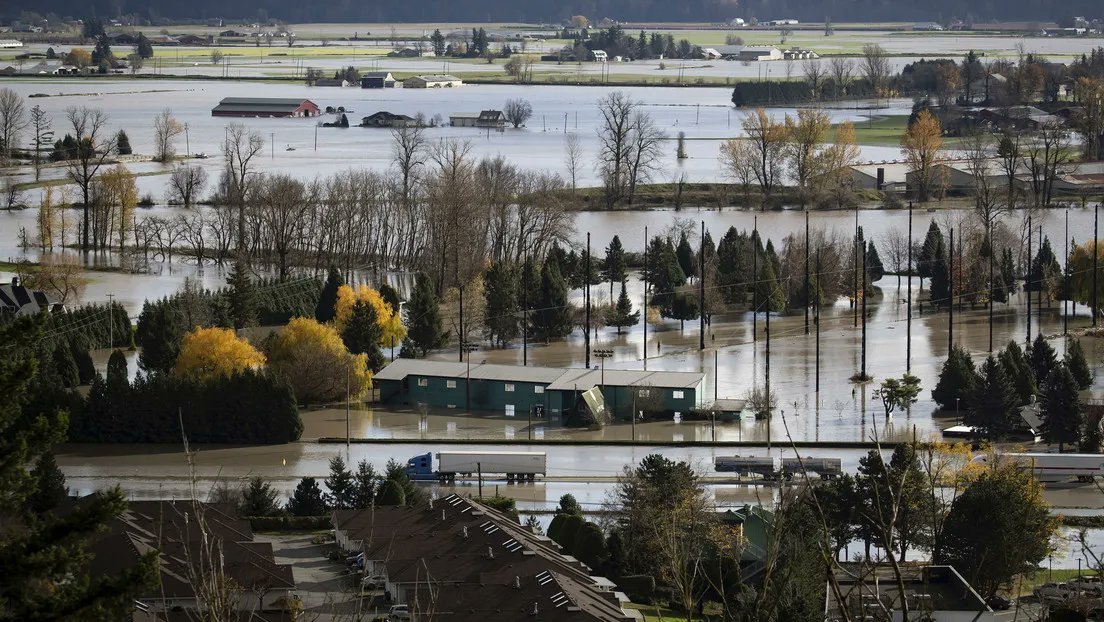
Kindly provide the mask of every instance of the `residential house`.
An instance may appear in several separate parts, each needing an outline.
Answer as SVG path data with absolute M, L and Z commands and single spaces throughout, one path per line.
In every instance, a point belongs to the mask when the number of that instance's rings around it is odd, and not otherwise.
M 320 87 L 345 87 L 349 86 L 349 82 L 347 80 L 336 78 L 318 78 L 313 82 L 313 86 Z
M 21 41 L 13 39 L 0 39 L 0 49 L 12 49 L 24 47 Z
M 751 61 L 763 61 L 782 60 L 786 57 L 783 52 L 777 48 L 772 46 L 715 45 L 710 48 L 717 57 L 726 60 Z
M 288 98 L 263 98 L 241 97 L 229 97 L 223 99 L 212 111 L 212 116 L 221 117 L 310 117 L 319 116 L 321 112 L 318 106 L 308 99 Z
M 982 108 L 978 113 L 979 118 L 998 127 L 1012 127 L 1018 129 L 1037 129 L 1050 125 L 1060 125 L 1064 122 L 1062 118 L 1048 113 L 1038 108 L 1031 106 L 1021 105 L 1019 106 Z
M 113 45 L 136 45 L 138 41 L 138 34 L 133 32 L 111 32 L 106 35 L 109 41 Z
M 446 75 L 424 75 L 412 77 L 403 82 L 404 88 L 447 88 L 456 87 L 462 85 L 462 81 L 458 78 L 454 76 L 445 74 Z
M 245 38 L 249 36 L 247 33 L 231 29 L 229 30 L 225 30 L 218 33 L 218 37 L 223 38 Z
M 946 193 L 970 195 L 975 194 L 977 187 L 976 175 L 983 177 L 991 189 L 999 191 L 1007 187 L 1008 177 L 999 159 L 990 158 L 976 164 L 966 160 L 951 160 L 943 161 L 933 164 L 931 168 L 931 177 L 934 181 L 933 185 Z M 906 186 L 910 189 L 915 188 L 917 184 L 918 172 L 912 171 L 906 173 Z
M 387 55 L 388 57 L 411 58 L 417 58 L 422 56 L 422 52 L 414 48 L 402 48 L 404 49 L 391 51 Z
M 501 130 L 505 128 L 506 122 L 505 118 L 502 112 L 498 110 L 484 110 L 478 113 L 458 113 L 450 114 L 450 124 L 454 127 L 467 127 L 488 128 Z
M 614 416 L 628 420 L 633 412 L 648 403 L 649 410 L 671 413 L 689 411 L 699 407 L 705 375 L 695 372 L 633 371 L 482 364 L 470 365 L 464 363 L 413 359 L 397 359 L 375 375 L 373 380 L 379 391 L 379 402 L 393 406 L 425 406 L 430 408 L 490 411 L 510 416 L 528 416 L 558 418 L 570 416 L 582 407 L 584 392 L 598 388 L 606 406 Z
M 941 25 L 935 22 L 921 22 L 913 24 L 912 29 L 914 31 L 942 31 L 945 29 Z
M 138 563 L 141 556 L 152 550 L 159 550 L 160 585 L 136 598 L 136 605 L 140 611 L 149 613 L 172 612 L 198 612 L 204 607 L 202 594 L 192 581 L 202 570 L 201 559 L 217 560 L 228 579 L 243 589 L 233 592 L 233 607 L 242 612 L 288 610 L 295 583 L 290 565 L 276 564 L 271 543 L 255 541 L 249 521 L 239 517 L 233 505 L 166 501 L 131 501 L 123 514 L 109 521 L 106 531 L 96 536 L 89 549 L 88 573 L 93 576 L 115 576 Z M 64 512 L 79 505 L 83 500 L 74 500 L 59 510 Z
M 594 50 L 590 52 L 594 61 L 603 63 L 608 61 L 608 55 L 606 51 L 602 50 Z
M 360 126 L 365 127 L 391 128 L 398 127 L 415 127 L 419 126 L 418 120 L 409 116 L 400 114 L 395 114 L 385 111 L 379 111 L 369 116 L 363 117 Z
M 42 291 L 32 290 L 22 285 L 18 277 L 13 277 L 10 283 L 0 283 L 0 317 L 14 317 L 34 315 L 43 310 L 53 312 L 62 310 L 63 306 L 56 299 Z
M 338 510 L 333 513 L 334 531 L 339 547 L 364 554 L 364 576 L 382 577 L 383 595 L 393 603 L 407 606 L 413 619 L 420 619 L 428 613 L 441 622 L 513 622 L 529 619 L 569 622 L 617 622 L 639 619 L 621 607 L 627 598 L 616 590 L 616 585 L 604 577 L 594 576 L 588 566 L 560 551 L 558 546 L 545 536 L 539 536 L 506 515 L 470 499 L 452 493 L 421 507 L 384 506 L 366 510 Z
M 189 34 L 186 34 L 176 37 L 176 41 L 181 45 L 194 46 L 207 45 L 211 43 L 211 38 L 208 36 L 204 36 Z
M 361 88 L 369 89 L 370 88 L 394 88 L 397 82 L 390 72 L 384 71 L 374 71 L 365 73 L 361 78 Z

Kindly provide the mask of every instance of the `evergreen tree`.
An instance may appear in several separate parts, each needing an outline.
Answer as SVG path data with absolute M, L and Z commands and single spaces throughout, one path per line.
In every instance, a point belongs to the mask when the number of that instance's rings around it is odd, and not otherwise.
M 40 455 L 30 474 L 35 484 L 35 489 L 30 499 L 30 508 L 35 514 L 40 515 L 57 507 L 68 496 L 68 491 L 65 485 L 65 477 L 58 467 L 52 452 L 47 452 Z
M 758 291 L 757 298 L 759 305 L 759 311 L 780 312 L 785 309 L 785 297 L 776 275 L 774 267 L 770 261 L 765 261 L 762 266 L 756 285 Z
M 998 359 L 1006 375 L 1010 380 L 1017 395 L 1019 405 L 1028 404 L 1033 396 L 1037 395 L 1037 386 L 1036 381 L 1023 351 L 1015 340 L 1009 342 L 1005 349 L 998 354 Z
M 617 328 L 617 334 L 620 335 L 623 327 L 627 327 L 634 326 L 639 323 L 640 315 L 639 311 L 633 311 L 632 303 L 627 294 L 625 281 L 621 285 L 620 295 L 615 306 L 611 308 L 606 319 L 606 326 L 612 326 Z
M 384 282 L 379 286 L 378 291 L 382 299 L 390 305 L 392 309 L 397 312 L 400 308 L 401 302 L 400 297 L 397 290 L 388 283 Z
M 1028 362 L 1034 377 L 1040 386 L 1044 385 L 1051 372 L 1058 363 L 1057 356 L 1054 349 L 1040 332 L 1033 341 L 1027 353 L 1028 358 Z
M 57 376 L 57 380 L 63 388 L 72 388 L 76 386 L 80 383 L 80 377 L 78 368 L 76 362 L 73 357 L 70 347 L 66 343 L 59 341 L 54 348 L 52 356 L 52 362 L 54 370 Z
M 447 342 L 447 334 L 444 332 L 439 303 L 432 284 L 424 274 L 419 273 L 416 278 L 414 290 L 406 307 L 409 325 L 407 338 L 413 348 L 423 357 L 431 350 L 443 347 Z
M 114 56 L 110 46 L 109 40 L 105 34 L 100 34 L 91 54 L 91 62 L 93 66 L 98 66 L 101 73 L 106 73 L 106 69 L 110 68 L 114 61 Z
M 946 252 L 945 241 L 942 232 L 936 224 L 934 220 L 932 220 L 916 261 L 918 275 L 921 279 L 926 278 L 930 279 L 933 278 L 933 270 L 938 259 L 945 257 Z
M 343 277 L 336 267 L 331 265 L 328 271 L 328 275 L 315 310 L 315 319 L 320 323 L 325 323 L 333 321 L 336 312 L 335 310 L 338 290 L 345 282 Z
M 738 304 L 744 302 L 747 292 L 748 271 L 750 266 L 746 243 L 748 239 L 736 231 L 735 227 L 730 227 L 721 240 L 717 248 L 717 284 L 720 288 L 721 298 L 728 304 Z
M 385 479 L 380 487 L 376 503 L 381 506 L 401 506 L 406 504 L 406 500 L 404 490 L 400 483 L 392 479 Z
M 1010 432 L 1016 423 L 1019 405 L 1018 396 L 1012 383 L 1001 364 L 993 356 L 989 356 L 982 365 L 977 383 L 966 414 L 963 419 L 964 423 L 979 429 L 984 437 L 991 442 L 1002 438 Z
M 1062 270 L 1053 251 L 1048 237 L 1044 237 L 1043 242 L 1032 260 L 1029 275 L 1029 281 L 1026 289 L 1044 294 L 1049 300 L 1057 298 L 1055 291 L 1059 288 Z
M 652 286 L 652 293 L 649 299 L 649 304 L 659 308 L 662 316 L 667 317 L 673 317 L 673 303 L 677 289 L 686 283 L 686 277 L 679 263 L 675 249 L 669 240 L 662 240 L 656 249 L 658 256 L 655 260 L 649 257 L 649 262 L 653 264 L 655 270 L 649 273 L 649 280 Z
M 883 264 L 873 240 L 867 243 L 866 262 L 867 278 L 869 282 L 879 281 L 885 273 Z
M 343 459 L 339 455 L 332 457 L 329 463 L 330 475 L 323 483 L 330 492 L 325 496 L 327 507 L 331 509 L 348 509 L 353 508 L 356 495 L 356 485 L 352 474 L 347 468 Z
M 0 618 L 7 620 L 118 620 L 130 617 L 135 599 L 156 585 L 157 551 L 142 555 L 138 563 L 112 576 L 89 576 L 85 571 L 87 560 L 86 545 L 127 509 L 125 498 L 118 486 L 101 491 L 64 513 L 35 514 L 35 509 L 51 505 L 64 485 L 49 456 L 52 446 L 66 438 L 66 415 L 53 409 L 31 410 L 30 391 L 38 380 L 38 350 L 45 317 L 20 317 L 0 324 L 0 341 L 3 345 L 3 355 L 0 359 L 0 423 L 0 506 L 3 510 L 5 528 L 0 530 Z
M 493 345 L 504 347 L 519 335 L 519 299 L 520 273 L 516 265 L 502 262 L 495 262 L 487 269 L 484 279 L 484 293 L 486 309 L 484 324 L 486 335 Z
M 128 155 L 132 154 L 132 148 L 129 141 L 129 138 L 124 130 L 120 129 L 116 136 L 116 153 L 119 155 Z M 75 153 L 75 146 L 74 151 Z
M 258 320 L 258 305 L 255 287 L 250 278 L 245 263 L 236 260 L 226 281 L 229 287 L 227 293 L 229 312 L 234 328 L 239 329 L 255 326 Z
M 109 391 L 120 391 L 121 387 L 129 388 L 129 384 L 127 366 L 125 355 L 122 350 L 114 349 L 108 359 L 106 379 Z
M 321 516 L 327 510 L 323 494 L 315 479 L 311 477 L 303 477 L 298 484 L 286 506 L 287 512 L 295 516 Z
M 84 385 L 92 384 L 91 383 L 96 374 L 94 363 L 90 354 L 87 340 L 83 338 L 75 338 L 70 341 L 70 349 L 78 371 L 79 384 Z
M 1047 443 L 1059 443 L 1059 452 L 1062 452 L 1066 444 L 1079 444 L 1084 426 L 1084 416 L 1083 407 L 1078 394 L 1077 383 L 1066 364 L 1058 364 L 1050 373 L 1046 380 L 1042 406 L 1043 412 L 1043 438 Z
M 610 282 L 610 299 L 613 300 L 614 282 L 623 282 L 627 277 L 627 264 L 624 249 L 618 235 L 615 235 L 606 249 L 605 262 L 605 278 Z
M 356 509 L 365 509 L 371 507 L 375 501 L 380 483 L 380 479 L 373 466 L 365 460 L 360 460 L 357 466 L 357 471 L 353 474 L 352 499 L 352 507 Z
M 1077 384 L 1078 388 L 1082 390 L 1088 389 L 1092 385 L 1093 377 L 1087 363 L 1083 349 L 1079 340 L 1070 338 L 1068 348 L 1064 360 Z
M 697 276 L 697 257 L 692 248 L 684 231 L 681 235 L 676 250 L 676 255 L 677 261 L 684 275 L 688 277 L 693 277 Z
M 696 292 L 682 291 L 676 293 L 672 301 L 670 318 L 680 320 L 680 329 L 685 328 L 685 321 L 697 319 L 700 315 L 700 309 L 698 297 Z
M 562 338 L 570 334 L 573 328 L 573 309 L 569 303 L 566 284 L 555 262 L 546 261 L 541 271 L 541 288 L 531 315 L 532 328 L 536 338 L 545 341 Z
M 403 493 L 403 501 L 406 505 L 415 506 L 420 504 L 426 500 L 426 492 L 415 484 L 406 473 L 406 467 L 405 463 L 390 459 L 385 467 L 384 479 L 398 483 Z
M 932 393 L 933 400 L 944 409 L 956 408 L 961 409 L 970 409 L 970 399 L 974 393 L 978 380 L 973 361 L 968 352 L 960 346 L 955 345 L 951 351 L 941 370 L 938 382 Z
M 260 517 L 276 515 L 280 510 L 277 501 L 278 491 L 274 488 L 260 476 L 255 476 L 249 479 L 248 484 L 242 487 L 241 502 L 238 509 L 240 514 L 244 517 Z
M 1011 249 L 1005 248 L 1001 253 L 1000 259 L 995 267 L 995 273 L 993 279 L 993 302 L 1007 303 L 1011 294 L 1015 293 L 1015 279 L 1014 266 L 1012 258 Z
M 140 57 L 144 59 L 152 58 L 154 54 L 152 46 L 149 40 L 144 34 L 140 32 L 136 43 L 135 50 Z
M 349 318 L 342 331 L 341 336 L 346 348 L 353 354 L 365 354 L 367 358 L 367 365 L 372 372 L 376 372 L 383 368 L 386 362 L 379 344 L 383 332 L 378 322 L 378 312 L 373 304 L 365 300 L 357 300 L 352 308 Z

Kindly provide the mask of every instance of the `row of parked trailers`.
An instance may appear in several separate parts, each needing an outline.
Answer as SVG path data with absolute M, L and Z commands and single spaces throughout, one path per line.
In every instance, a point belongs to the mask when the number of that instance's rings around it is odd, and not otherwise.
M 822 479 L 830 479 L 842 475 L 842 461 L 838 458 L 819 458 L 815 457 L 791 458 L 752 456 L 720 456 L 714 458 L 715 472 L 731 472 L 743 475 L 757 475 L 769 480 L 791 480 L 802 473 L 816 474 Z

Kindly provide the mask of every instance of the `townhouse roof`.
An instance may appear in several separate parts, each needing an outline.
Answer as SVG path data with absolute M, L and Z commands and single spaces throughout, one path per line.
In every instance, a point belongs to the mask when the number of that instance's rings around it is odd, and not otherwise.
M 489 364 L 480 364 L 412 359 L 397 359 L 373 377 L 377 380 L 401 381 L 409 375 L 511 382 L 526 382 L 547 385 L 547 390 L 572 390 L 582 387 L 588 388 L 603 384 L 611 386 L 651 386 L 663 388 L 695 388 L 704 378 L 704 374 L 695 372 L 645 371 L 605 369 L 604 376 L 600 370 L 580 368 L 559 368 Z

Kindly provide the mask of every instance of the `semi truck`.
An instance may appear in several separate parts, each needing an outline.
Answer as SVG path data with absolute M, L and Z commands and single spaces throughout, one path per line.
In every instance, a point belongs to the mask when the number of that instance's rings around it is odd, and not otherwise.
M 718 456 L 714 458 L 715 471 L 759 475 L 766 479 L 785 480 L 789 481 L 803 472 L 816 473 L 822 479 L 829 479 L 842 475 L 842 461 L 838 458 L 824 458 L 806 457 L 801 459 L 793 458 L 746 456 Z
M 1022 453 L 1002 453 L 996 455 L 998 460 L 1012 462 L 1022 469 L 1030 469 L 1034 476 L 1039 482 L 1050 483 L 1063 482 L 1075 478 L 1079 481 L 1089 481 L 1098 476 L 1104 476 L 1104 454 Z M 988 454 L 983 454 L 973 458 L 972 462 L 987 463 L 993 458 Z
M 537 475 L 545 475 L 547 463 L 545 452 L 491 452 L 469 451 L 443 451 L 435 454 L 429 453 L 417 455 L 408 460 L 406 473 L 412 480 L 450 482 L 455 480 L 457 476 L 488 475 L 504 475 L 508 481 L 533 481 Z

